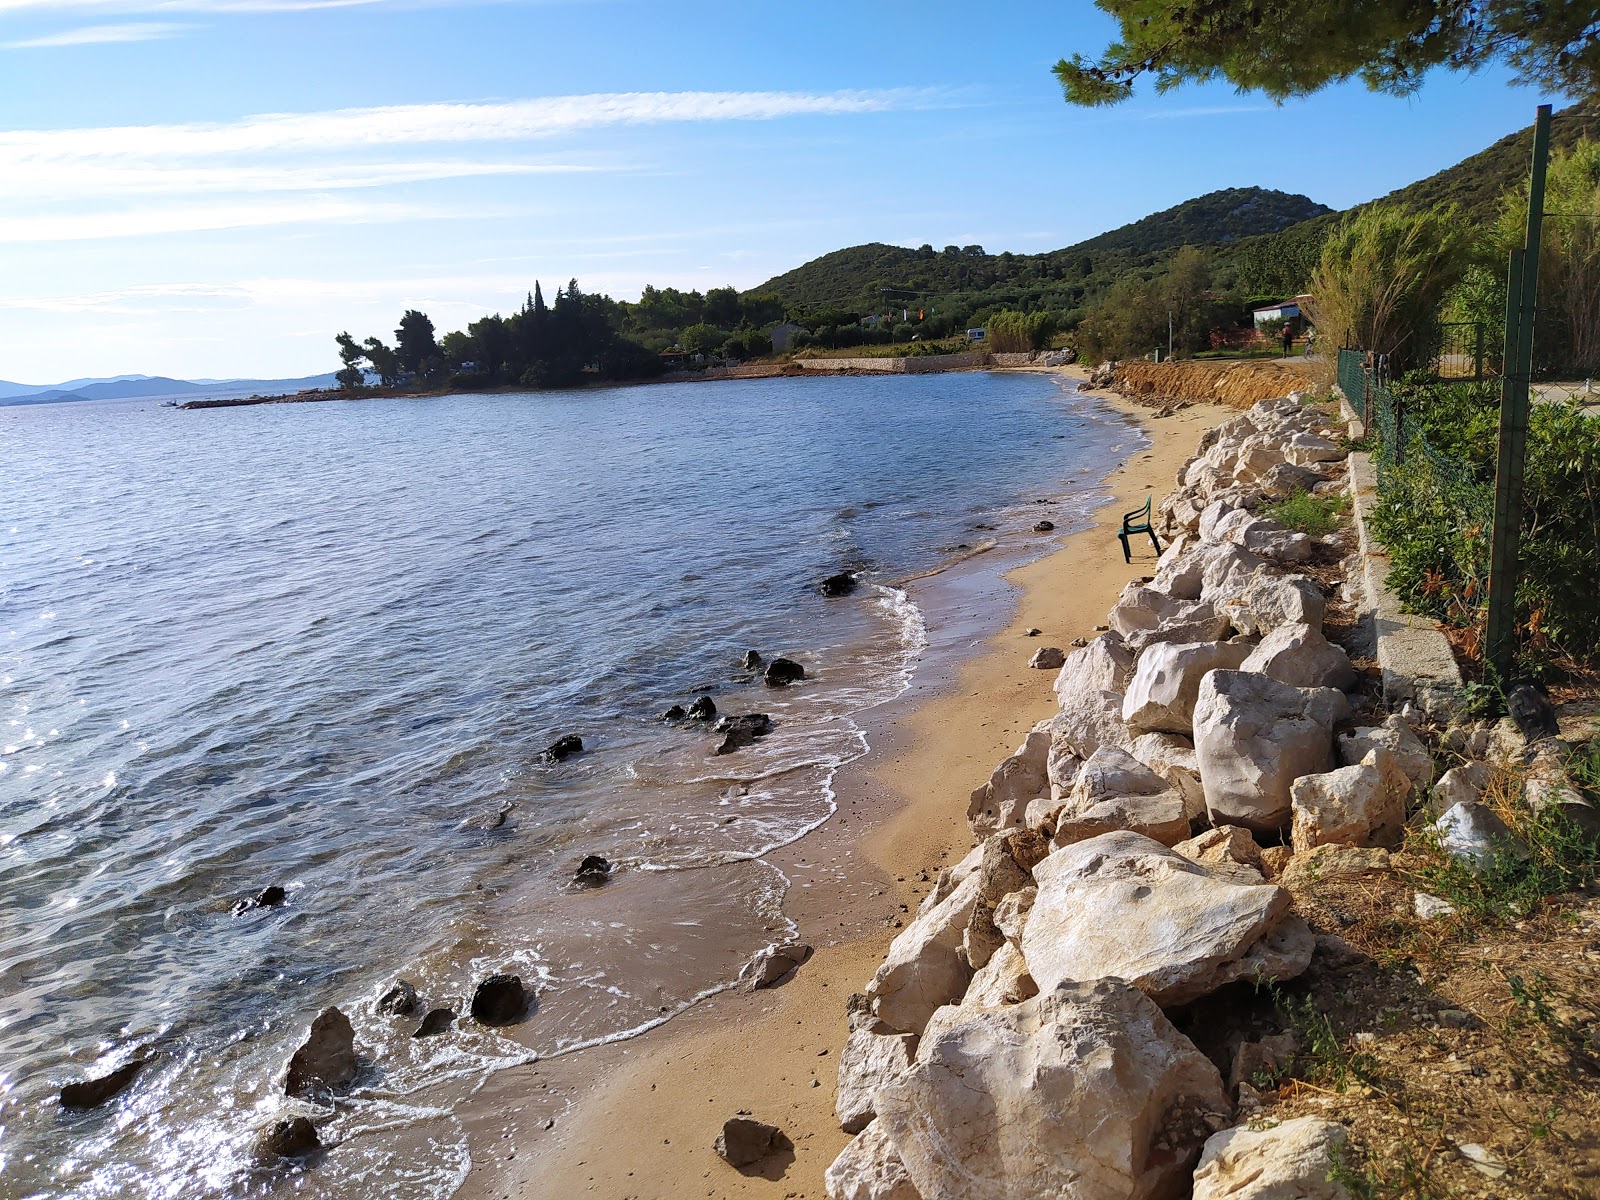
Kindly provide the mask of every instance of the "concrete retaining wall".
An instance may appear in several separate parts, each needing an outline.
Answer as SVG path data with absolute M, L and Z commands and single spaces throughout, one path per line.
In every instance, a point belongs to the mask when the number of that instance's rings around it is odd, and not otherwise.
M 919 374 L 971 368 L 989 365 L 990 355 L 978 352 L 930 356 L 904 357 L 801 359 L 794 360 L 794 364 L 809 372 L 819 373 L 852 371 L 857 372 Z

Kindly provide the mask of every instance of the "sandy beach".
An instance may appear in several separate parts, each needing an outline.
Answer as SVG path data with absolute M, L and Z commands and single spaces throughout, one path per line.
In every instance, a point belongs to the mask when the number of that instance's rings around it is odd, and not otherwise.
M 972 843 L 964 818 L 968 795 L 1019 742 L 1032 724 L 1056 711 L 1052 671 L 1028 669 L 1033 650 L 1091 636 L 1123 585 L 1151 572 L 1155 558 L 1147 541 L 1126 564 L 1115 536 L 1122 513 L 1165 491 L 1206 430 L 1231 415 L 1232 409 L 1198 405 L 1164 417 L 1100 392 L 1095 398 L 1141 424 L 1150 444 L 1113 469 L 1104 481 L 1112 496 L 1086 529 L 1060 538 L 1057 549 L 1007 573 L 1015 603 L 998 629 L 994 625 L 1004 587 L 977 571 L 917 584 L 911 593 L 929 612 L 933 655 L 957 665 L 920 671 L 912 690 L 881 714 L 872 731 L 873 753 L 839 774 L 837 816 L 813 834 L 769 857 L 793 882 L 785 910 L 817 953 L 788 982 L 770 991 L 718 994 L 673 1022 L 627 1042 L 499 1073 L 457 1113 L 469 1130 L 473 1163 L 462 1197 L 822 1197 L 822 1174 L 848 1140 L 834 1118 L 835 1062 L 846 1033 L 845 1000 L 865 984 L 941 867 L 964 855 Z M 781 1127 L 795 1142 L 793 1155 L 769 1161 L 762 1174 L 741 1174 L 716 1157 L 711 1145 L 723 1122 L 741 1110 Z M 939 592 L 931 608 L 925 590 Z

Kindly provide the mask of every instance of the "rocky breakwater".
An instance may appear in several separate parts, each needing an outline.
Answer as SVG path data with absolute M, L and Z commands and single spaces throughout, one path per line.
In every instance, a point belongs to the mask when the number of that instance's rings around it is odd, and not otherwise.
M 1401 718 L 1361 726 L 1351 714 L 1372 711 L 1347 653 L 1323 634 L 1329 599 L 1321 585 L 1350 551 L 1338 534 L 1311 538 L 1264 515 L 1275 499 L 1341 488 L 1344 456 L 1324 413 L 1298 395 L 1262 402 L 1209 432 L 1158 511 L 1168 544 L 1152 576 L 1128 584 L 1109 614 L 1106 631 L 1068 655 L 1054 685 L 1060 705 L 971 797 L 967 818 L 978 844 L 959 864 L 945 870 L 850 1011 L 851 1032 L 839 1062 L 838 1119 L 856 1138 L 826 1172 L 832 1200 L 942 1200 L 956 1197 L 1121 1200 L 1225 1194 L 1232 1199 L 1343 1195 L 1325 1176 L 1338 1129 L 1267 1135 L 1245 1126 L 1254 1098 L 1230 1061 L 1215 1062 L 1181 1029 L 1219 989 L 1291 979 L 1307 970 L 1319 948 L 1283 876 L 1295 857 L 1341 846 L 1373 856 L 1399 835 L 1411 791 L 1432 781 L 1428 752 Z

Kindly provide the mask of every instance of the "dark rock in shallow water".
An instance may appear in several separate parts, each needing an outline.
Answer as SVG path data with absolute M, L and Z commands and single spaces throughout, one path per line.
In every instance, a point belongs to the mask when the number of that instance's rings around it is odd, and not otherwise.
M 737 1168 L 749 1166 L 776 1153 L 793 1149 L 793 1143 L 777 1127 L 740 1115 L 726 1121 L 714 1144 L 715 1151 L 731 1165 Z
M 720 755 L 730 753 L 749 745 L 771 729 L 771 720 L 766 714 L 743 714 L 735 717 L 725 717 L 716 724 L 716 730 L 726 735 L 713 753 Z
M 803 943 L 795 942 L 780 946 L 768 946 L 758 953 L 741 969 L 738 980 L 746 989 L 752 991 L 772 987 L 790 975 L 812 955 L 812 947 Z
M 494 974 L 477 985 L 471 1003 L 471 1016 L 479 1023 L 492 1026 L 501 1026 L 511 1024 L 523 1016 L 528 1006 L 528 996 L 518 975 Z
M 412 984 L 402 979 L 398 981 L 381 996 L 376 1003 L 376 1009 L 381 1015 L 406 1015 L 415 1011 L 418 1006 L 418 997 Z
M 1507 694 L 1507 706 L 1514 721 L 1526 740 L 1531 743 L 1546 737 L 1558 737 L 1559 731 L 1556 715 L 1547 697 L 1534 683 L 1522 682 L 1513 686 Z
M 448 1029 L 455 1019 L 455 1014 L 453 1010 L 440 1007 L 428 1011 L 412 1035 L 413 1038 L 424 1038 L 443 1032 Z
M 287 1158 L 302 1158 L 322 1148 L 316 1128 L 309 1119 L 302 1115 L 278 1121 L 263 1134 L 258 1145 L 266 1154 Z
M 854 591 L 857 585 L 857 578 L 853 572 L 842 572 L 824 579 L 819 585 L 819 590 L 824 597 L 840 597 L 848 595 Z
M 805 679 L 805 671 L 802 665 L 790 659 L 779 657 L 771 660 L 765 669 L 764 682 L 771 687 L 781 687 Z
M 1033 524 L 1032 528 L 1034 532 L 1049 532 L 1054 530 L 1055 526 L 1053 522 L 1048 520 L 1041 520 Z
M 280 906 L 286 902 L 286 891 L 280 886 L 272 885 L 263 889 L 254 896 L 239 900 L 232 908 L 232 915 L 236 917 L 259 908 L 267 908 Z
M 541 756 L 546 762 L 559 762 L 574 755 L 582 752 L 584 748 L 582 740 L 578 735 L 565 735 L 560 738 L 544 751 Z
M 463 829 L 489 832 L 503 827 L 507 817 L 516 807 L 516 803 L 509 801 L 502 804 L 497 811 L 480 813 L 463 821 L 459 827 Z
M 741 657 L 740 664 L 743 669 L 750 670 L 755 670 L 761 668 L 763 661 L 762 656 L 757 652 L 753 650 L 749 650 Z
M 594 887 L 602 885 L 608 881 L 612 867 L 608 860 L 599 855 L 588 855 L 581 862 L 574 876 L 574 882 L 584 886 Z
M 688 719 L 700 721 L 709 721 L 715 719 L 717 715 L 717 708 L 709 695 L 702 695 L 695 699 L 688 708 Z
M 344 1091 L 356 1079 L 358 1062 L 355 1052 L 353 1027 L 347 1017 L 336 1007 L 329 1007 L 313 1021 L 307 1040 L 290 1059 L 284 1090 L 288 1095 L 307 1100 L 317 1100 L 330 1093 Z
M 687 715 L 685 708 L 681 705 L 674 704 L 662 714 L 662 720 L 670 722 L 676 722 L 684 720 Z
M 58 1100 L 63 1107 L 75 1109 L 86 1109 L 98 1107 L 125 1090 L 143 1068 L 154 1060 L 153 1054 L 132 1061 L 106 1075 L 63 1086 Z

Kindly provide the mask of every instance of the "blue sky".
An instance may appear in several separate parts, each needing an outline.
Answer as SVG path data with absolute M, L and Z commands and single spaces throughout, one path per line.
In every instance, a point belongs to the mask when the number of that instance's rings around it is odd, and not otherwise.
M 633 299 L 644 284 L 748 287 L 823 252 L 864 241 L 970 245 L 1024 252 L 1057 248 L 1214 188 L 1252 184 L 1304 193 L 1336 208 L 1374 197 L 1452 163 L 1530 121 L 1539 96 L 1497 73 L 1434 76 L 1414 99 L 1376 97 L 1355 84 L 1282 106 L 1223 87 L 1191 87 L 1105 111 L 1069 109 L 1048 69 L 1061 55 L 1103 48 L 1113 24 L 1088 2 L 991 0 L 983 5 L 875 0 L 777 5 L 617 0 L 0 0 L 0 379 L 29 382 L 124 372 L 199 377 L 300 375 L 336 368 L 333 333 L 389 336 L 404 307 L 428 310 L 442 333 L 489 311 L 512 311 L 536 278 Z

